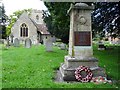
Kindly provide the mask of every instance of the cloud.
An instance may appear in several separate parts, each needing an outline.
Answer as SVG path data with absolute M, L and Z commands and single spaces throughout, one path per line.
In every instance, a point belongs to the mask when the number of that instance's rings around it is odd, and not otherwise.
M 9 15 L 13 13 L 15 11 L 20 10 L 27 9 L 31 8 L 41 10 L 46 10 L 46 8 L 43 2 L 39 0 L 3 0 L 3 1 L 5 8 L 6 14 Z

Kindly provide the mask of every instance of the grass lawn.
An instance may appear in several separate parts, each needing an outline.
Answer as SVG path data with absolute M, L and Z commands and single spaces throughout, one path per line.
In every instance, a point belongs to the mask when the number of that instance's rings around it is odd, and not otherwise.
M 0 44 L 0 90 L 1 90 L 2 86 L 2 46 Z
M 47 52 L 45 51 L 45 47 L 41 45 L 42 46 L 32 46 L 32 48 L 28 49 L 29 48 L 19 47 L 20 48 L 11 47 L 8 49 L 3 48 L 2 51 L 2 88 L 114 88 L 118 87 L 119 84 L 118 83 L 112 84 L 107 84 L 109 83 L 103 84 L 85 83 L 65 83 L 67 82 L 62 83 L 54 82 L 53 77 L 55 76 L 55 72 L 56 70 L 64 60 L 64 56 L 67 55 L 67 51 L 58 49 L 58 47 L 54 47 L 54 52 Z M 107 73 L 112 79 L 117 80 L 118 80 L 118 52 L 116 51 L 120 50 L 120 47 L 114 47 L 114 49 L 113 50 L 99 51 L 98 51 L 96 46 L 94 46 L 94 56 L 98 58 L 99 60 L 99 64 L 101 67 L 105 67 Z

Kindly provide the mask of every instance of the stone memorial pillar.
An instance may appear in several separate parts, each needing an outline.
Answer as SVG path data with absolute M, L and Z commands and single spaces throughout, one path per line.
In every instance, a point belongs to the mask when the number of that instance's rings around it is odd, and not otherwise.
M 60 68 L 60 72 L 59 72 L 61 77 L 58 79 L 68 81 L 74 81 L 76 80 L 75 75 L 75 70 L 80 66 L 85 66 L 89 67 L 92 71 L 93 75 L 93 77 L 100 76 L 105 76 L 104 70 L 99 67 L 98 66 L 98 61 L 97 59 L 93 57 L 92 41 L 92 37 L 91 22 L 91 11 L 95 8 L 92 6 L 88 6 L 87 4 L 83 3 L 76 3 L 75 5 L 71 5 L 70 10 L 69 8 L 68 12 L 70 15 L 70 27 L 69 44 L 69 48 L 68 55 L 64 57 L 64 62 L 61 66 Z

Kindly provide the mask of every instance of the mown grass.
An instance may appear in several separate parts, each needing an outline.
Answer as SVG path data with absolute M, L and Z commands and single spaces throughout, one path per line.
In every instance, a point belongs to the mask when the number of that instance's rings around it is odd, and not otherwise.
M 2 45 L 0 43 L 0 90 L 1 90 L 2 86 Z
M 42 45 L 39 46 L 32 46 L 32 48 L 27 49 L 29 48 L 19 47 L 20 48 L 11 47 L 8 49 L 2 49 L 2 88 L 114 88 L 118 87 L 118 84 L 107 84 L 109 83 L 103 84 L 85 83 L 66 83 L 68 82 L 60 83 L 56 82 L 52 79 L 55 77 L 55 72 L 57 68 L 59 68 L 61 63 L 64 62 L 64 56 L 67 55 L 67 51 L 58 49 L 58 47 L 54 47 L 53 50 L 54 48 L 53 52 L 47 52 L 45 51 L 45 47 Z M 120 47 L 115 47 L 115 49 L 108 51 L 98 51 L 96 45 L 94 48 L 94 55 L 100 60 L 99 62 L 100 66 L 105 67 L 105 68 L 107 72 L 110 77 L 116 80 L 118 80 L 118 60 L 117 56 L 118 52 L 115 52 L 119 49 L 120 51 Z

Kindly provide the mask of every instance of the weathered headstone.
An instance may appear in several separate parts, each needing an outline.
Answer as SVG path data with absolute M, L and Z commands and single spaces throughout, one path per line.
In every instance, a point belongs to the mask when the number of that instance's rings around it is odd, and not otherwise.
M 49 51 L 53 51 L 52 45 L 53 47 L 52 39 L 50 37 L 46 39 L 45 45 L 46 51 L 51 52 Z
M 4 40 L 4 44 L 6 48 L 9 48 L 10 44 L 9 46 L 9 39 L 8 38 Z
M 117 42 L 117 44 L 120 44 L 120 38 Z
M 55 36 L 51 36 L 52 38 L 52 42 L 55 43 L 56 41 L 56 37 Z
M 20 45 L 19 39 L 17 38 L 15 38 L 14 41 L 14 45 L 15 47 L 19 47 Z
M 106 47 L 102 41 L 99 41 L 98 44 L 98 50 L 105 50 L 106 48 Z
M 32 46 L 32 42 L 31 39 L 27 38 L 25 41 L 25 46 L 26 48 L 30 48 Z
M 65 50 L 66 48 L 66 44 L 62 43 L 61 45 L 60 43 L 60 48 L 61 50 Z
M 7 41 L 6 47 L 8 48 L 10 46 L 9 41 L 9 39 L 5 40 Z
M 64 60 L 65 62 L 60 66 L 60 70 L 58 75 L 60 75 L 59 80 L 70 81 L 76 81 L 75 74 L 75 70 L 80 66 L 84 66 L 88 67 L 92 70 L 93 76 L 93 77 L 100 76 L 106 76 L 104 70 L 99 67 L 98 66 L 98 61 L 93 55 L 92 43 L 92 39 L 91 22 L 91 11 L 95 8 L 92 6 L 90 6 L 84 3 L 76 3 L 75 5 L 71 5 L 71 6 L 68 12 L 70 15 L 70 27 L 69 44 L 69 49 L 67 57 L 66 55 Z
M 4 44 L 4 39 L 0 39 L 0 44 Z

